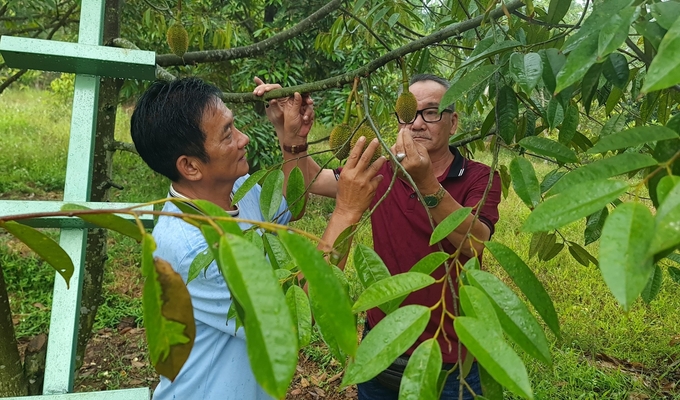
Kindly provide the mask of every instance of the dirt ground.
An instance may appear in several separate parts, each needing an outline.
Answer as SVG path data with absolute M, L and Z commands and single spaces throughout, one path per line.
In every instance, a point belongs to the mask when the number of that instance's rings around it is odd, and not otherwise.
M 158 381 L 157 375 L 148 362 L 144 329 L 135 327 L 132 318 L 123 320 L 117 329 L 105 328 L 93 334 L 87 349 L 85 359 L 77 378 L 75 388 L 77 392 L 101 391 L 116 388 L 155 387 Z M 339 386 L 342 379 L 342 373 L 330 375 L 321 369 L 317 364 L 301 353 L 296 373 L 286 399 L 309 399 L 344 400 L 357 398 L 356 387 L 352 386 L 341 390 Z

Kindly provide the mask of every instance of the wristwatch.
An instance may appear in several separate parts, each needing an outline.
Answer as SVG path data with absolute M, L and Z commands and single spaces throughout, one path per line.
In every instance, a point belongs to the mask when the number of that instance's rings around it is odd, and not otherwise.
M 301 153 L 307 151 L 308 147 L 307 143 L 303 144 L 293 145 L 289 146 L 284 144 L 282 146 L 284 150 L 285 151 L 291 154 L 296 154 Z
M 436 193 L 429 195 L 423 195 L 424 204 L 429 208 L 433 208 L 439 205 L 446 193 L 446 191 L 440 183 L 439 189 Z

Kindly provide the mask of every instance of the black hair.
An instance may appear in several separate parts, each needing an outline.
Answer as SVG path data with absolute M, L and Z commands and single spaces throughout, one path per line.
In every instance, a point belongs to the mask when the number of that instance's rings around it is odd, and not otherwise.
M 437 75 L 431 74 L 415 74 L 410 80 L 409 85 L 413 85 L 415 83 L 423 81 L 433 81 L 443 86 L 448 90 L 451 86 L 449 81 Z M 455 103 L 450 105 L 445 108 L 455 112 Z
M 138 153 L 150 168 L 173 181 L 178 181 L 180 176 L 176 166 L 177 159 L 183 155 L 195 157 L 206 163 L 209 159 L 204 147 L 205 135 L 200 126 L 205 111 L 221 100 L 221 91 L 216 87 L 197 78 L 184 78 L 172 81 L 155 81 L 138 100 L 136 107 L 131 118 L 131 136 Z

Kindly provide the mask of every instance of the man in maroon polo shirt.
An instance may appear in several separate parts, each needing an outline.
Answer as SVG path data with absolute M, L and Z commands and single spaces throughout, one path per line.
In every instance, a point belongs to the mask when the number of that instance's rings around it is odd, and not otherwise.
M 458 116 L 452 107 L 439 113 L 438 108 L 450 82 L 437 76 L 422 73 L 411 78 L 409 90 L 416 96 L 418 111 L 413 121 L 399 121 L 399 132 L 396 143 L 391 150 L 399 158 L 425 200 L 425 204 L 421 204 L 414 190 L 406 179 L 398 178 L 389 194 L 371 216 L 374 248 L 393 275 L 406 272 L 418 261 L 428 254 L 439 251 L 439 244 L 451 255 L 459 248 L 461 264 L 476 256 L 481 261 L 483 242 L 490 239 L 498 218 L 498 205 L 500 201 L 500 177 L 495 173 L 486 201 L 480 206 L 491 172 L 488 166 L 463 157 L 457 149 L 448 146 L 449 139 L 457 130 Z M 441 305 L 433 310 L 425 331 L 411 348 L 391 366 L 377 377 L 358 386 L 359 400 L 397 399 L 400 378 L 408 356 L 423 341 L 433 337 L 439 327 L 443 311 Z M 313 193 L 335 198 L 339 170 L 323 170 L 308 156 L 299 161 L 306 164 L 305 173 L 309 181 L 319 174 L 309 190 Z M 453 212 L 463 207 L 472 207 L 477 219 L 471 215 L 452 233 L 438 244 L 428 245 L 432 230 L 426 210 L 430 213 L 436 225 Z M 453 314 L 453 296 L 448 288 L 442 288 L 443 282 L 412 293 L 401 305 L 416 304 L 432 306 L 439 302 L 444 291 L 446 309 Z M 442 353 L 444 369 L 451 369 L 459 359 L 458 343 L 451 318 L 445 314 L 443 325 L 445 336 L 440 332 L 438 340 Z M 388 189 L 394 170 L 391 163 L 385 163 L 379 172 L 384 178 L 378 186 L 372 205 L 376 203 Z M 455 373 L 449 374 L 441 399 L 459 399 L 458 368 Z M 475 362 L 466 378 L 467 385 L 477 394 L 481 394 L 478 368 Z M 306 156 L 306 137 L 278 138 L 288 146 L 295 145 L 299 156 Z M 386 315 L 376 308 L 367 312 L 367 329 L 374 326 Z M 446 268 L 442 265 L 431 275 L 436 279 L 444 276 Z M 455 268 L 451 268 L 452 286 L 457 287 Z M 475 397 L 465 389 L 464 400 Z M 468 230 L 477 240 L 466 239 Z

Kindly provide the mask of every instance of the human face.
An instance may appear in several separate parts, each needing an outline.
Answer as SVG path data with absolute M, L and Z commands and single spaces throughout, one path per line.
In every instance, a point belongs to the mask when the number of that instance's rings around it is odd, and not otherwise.
M 436 122 L 425 122 L 420 113 L 410 126 L 414 140 L 422 145 L 427 149 L 431 159 L 435 155 L 448 153 L 448 147 L 449 137 L 454 134 L 457 127 L 457 121 L 458 115 L 454 112 L 444 112 L 440 121 Z M 417 109 L 420 110 L 432 107 L 439 107 L 442 98 L 447 90 L 444 86 L 434 81 L 427 80 L 416 82 L 409 87 L 409 91 L 414 94 L 417 101 Z M 400 124 L 400 128 L 404 126 L 409 124 Z
M 249 167 L 246 158 L 246 146 L 249 142 L 249 138 L 234 126 L 234 117 L 232 111 L 227 108 L 221 100 L 215 98 L 215 102 L 205 109 L 200 126 L 205 136 L 204 147 L 209 159 L 207 163 L 201 163 L 202 178 L 208 184 L 232 184 L 240 177 L 248 173 Z

